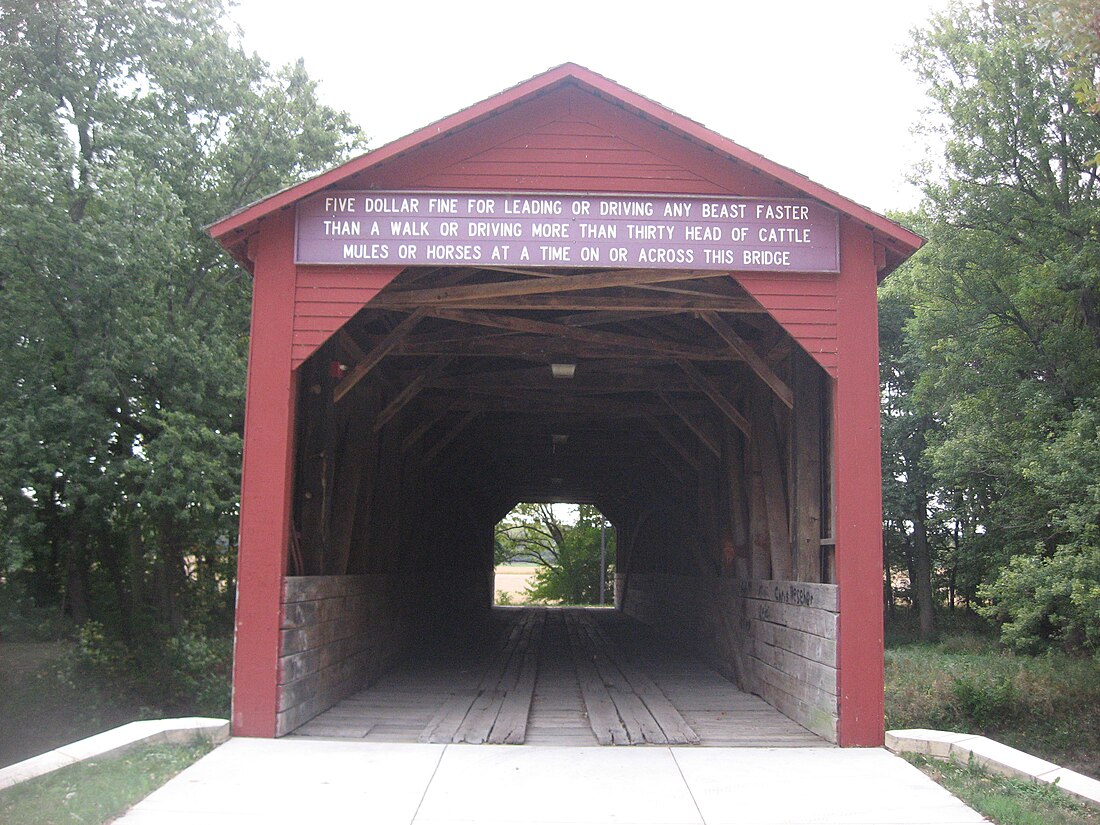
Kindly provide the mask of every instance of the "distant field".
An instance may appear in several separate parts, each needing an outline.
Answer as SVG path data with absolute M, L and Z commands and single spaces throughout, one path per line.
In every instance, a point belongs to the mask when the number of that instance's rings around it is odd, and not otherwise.
M 528 583 L 533 580 L 534 575 L 538 568 L 534 565 L 500 565 L 495 568 L 495 577 L 494 592 L 501 591 L 508 593 L 517 602 L 523 600 Z

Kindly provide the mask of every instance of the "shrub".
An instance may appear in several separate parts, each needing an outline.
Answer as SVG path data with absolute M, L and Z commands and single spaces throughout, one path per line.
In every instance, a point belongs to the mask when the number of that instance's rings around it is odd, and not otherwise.
M 112 689 L 147 707 L 152 714 L 173 714 L 229 716 L 231 646 L 229 638 L 210 637 L 187 625 L 177 634 L 164 638 L 148 637 L 131 644 L 111 635 L 97 622 L 88 622 L 81 628 L 74 666 L 98 682 L 111 685 Z
M 983 614 L 1001 623 L 1004 644 L 1022 652 L 1037 652 L 1055 646 L 1068 650 L 1100 651 L 1100 547 L 1060 547 L 1052 557 L 1018 556 L 1012 558 L 993 584 L 983 588 L 981 595 L 992 603 L 981 610 Z
M 0 581 L 0 641 L 53 641 L 72 637 L 72 625 L 56 607 L 40 607 L 27 593 L 22 584 L 17 581 Z
M 962 719 L 972 721 L 981 728 L 1010 719 L 1016 711 L 1016 699 L 1015 690 L 1010 676 L 977 677 L 969 676 L 955 677 L 951 690 L 958 707 L 958 712 Z

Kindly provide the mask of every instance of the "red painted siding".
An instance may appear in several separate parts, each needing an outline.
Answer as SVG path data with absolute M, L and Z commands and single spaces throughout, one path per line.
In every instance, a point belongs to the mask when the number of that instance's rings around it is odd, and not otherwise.
M 559 87 L 421 148 L 414 154 L 402 155 L 347 179 L 346 188 L 420 188 L 674 194 L 698 195 L 799 196 L 803 193 L 629 112 L 621 106 L 576 86 Z M 738 273 L 735 277 L 826 370 L 836 375 L 836 277 L 782 273 Z M 295 326 L 294 366 L 298 365 L 397 273 L 387 269 L 358 268 L 353 272 L 316 267 L 300 271 Z
M 401 267 L 298 267 L 295 286 L 293 340 L 291 359 L 292 368 L 296 368 L 369 301 L 401 271 Z
M 370 178 L 373 172 L 414 155 L 434 151 L 443 138 L 466 134 L 489 121 L 505 122 L 512 110 L 538 99 L 551 99 L 556 92 L 571 88 L 579 89 L 592 98 L 608 102 L 635 121 L 665 136 L 700 148 L 713 164 L 736 167 L 772 184 L 816 198 L 872 229 L 886 248 L 886 269 L 892 269 L 920 246 L 923 239 L 887 219 L 792 171 L 702 126 L 583 67 L 568 62 L 391 143 L 289 189 L 279 192 L 214 224 L 209 231 L 243 263 L 247 257 L 245 247 L 251 228 L 264 218 L 316 191 Z
M 290 523 L 290 501 L 295 405 L 295 378 L 289 367 L 294 308 L 293 289 L 295 279 L 293 213 L 283 213 L 257 241 L 245 418 L 235 643 L 233 669 L 232 727 L 234 736 L 271 737 L 275 735 L 282 585 L 285 574 Z
M 837 585 L 839 602 L 838 653 L 839 745 L 881 747 L 884 738 L 882 558 L 882 510 L 876 273 L 870 232 L 843 220 L 841 230 L 844 270 L 838 280 L 837 324 L 838 364 L 834 398 L 834 457 Z
M 419 183 L 432 187 L 501 189 L 522 186 L 561 190 L 587 191 L 710 193 L 715 191 L 714 186 L 694 173 L 646 149 L 623 140 L 601 125 L 583 120 L 574 115 L 566 116 L 470 156 L 422 179 Z
M 418 149 L 416 153 L 397 156 L 346 179 L 346 188 L 432 188 L 693 194 L 737 194 L 751 196 L 801 196 L 805 194 L 672 132 L 576 85 L 560 86 Z
M 835 377 L 838 363 L 837 344 L 837 276 L 781 273 L 736 273 L 734 277 L 791 335 L 829 374 Z

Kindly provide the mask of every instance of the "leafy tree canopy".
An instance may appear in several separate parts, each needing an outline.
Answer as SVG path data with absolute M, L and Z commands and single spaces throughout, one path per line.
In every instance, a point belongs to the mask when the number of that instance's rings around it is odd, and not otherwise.
M 9 579 L 22 581 L 40 601 L 60 598 L 77 622 L 93 617 L 119 632 L 182 626 L 185 602 L 192 616 L 224 624 L 230 616 L 250 283 L 246 273 L 227 259 L 205 235 L 202 226 L 250 201 L 336 163 L 363 140 L 346 116 L 322 105 L 302 64 L 275 70 L 243 50 L 230 31 L 222 0 L 12 0 L 0 6 L 0 385 L 0 568 Z
M 899 519 L 922 513 L 940 525 L 938 569 L 964 570 L 972 594 L 987 600 L 991 613 L 1006 621 L 1006 638 L 1013 642 L 1014 594 L 1045 586 L 1043 576 L 1069 577 L 1066 593 L 1091 593 L 1099 571 L 1082 561 L 1095 552 L 1100 503 L 1088 474 L 1100 464 L 1100 447 L 1095 426 L 1100 392 L 1100 179 L 1095 161 L 1100 148 L 1100 120 L 1081 99 L 1078 75 L 1061 47 L 1046 34 L 1037 2 L 997 0 L 984 3 L 957 3 L 917 35 L 908 56 L 926 84 L 933 105 L 929 120 L 944 131 L 946 150 L 941 165 L 924 176 L 925 201 L 911 220 L 930 238 L 927 246 L 883 291 L 885 349 L 900 424 L 912 428 L 902 462 L 889 455 L 887 484 L 908 488 L 894 497 Z M 1066 631 L 1065 612 L 1055 611 L 1038 634 L 1038 643 L 1084 644 L 1093 635 Z M 1052 564 L 1068 554 L 1077 561 Z M 886 438 L 897 454 L 900 441 Z

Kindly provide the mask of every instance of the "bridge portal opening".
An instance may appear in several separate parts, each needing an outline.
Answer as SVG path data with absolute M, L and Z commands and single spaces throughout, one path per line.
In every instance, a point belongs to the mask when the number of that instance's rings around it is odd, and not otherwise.
M 495 605 L 610 606 L 614 604 L 614 582 L 616 534 L 614 526 L 595 505 L 586 503 L 550 502 L 520 502 L 496 525 L 494 533 Z M 551 434 L 554 455 L 567 444 L 568 438 L 565 434 Z
M 729 714 L 746 702 L 778 708 L 769 737 L 835 737 L 835 596 L 832 574 L 829 376 L 735 280 L 725 274 L 699 273 L 635 287 L 579 289 L 518 300 L 483 296 L 540 286 L 510 270 L 447 268 L 405 270 L 299 367 L 290 560 L 283 637 L 282 732 L 337 734 L 335 719 L 358 719 L 348 730 L 405 741 L 519 742 L 568 729 L 570 743 L 743 743 L 762 739 L 759 730 Z M 532 569 L 523 588 L 501 586 L 510 569 Z M 630 281 L 629 272 L 611 270 L 610 282 Z M 360 713 L 376 705 L 388 714 Z

